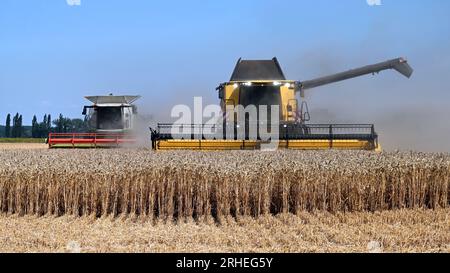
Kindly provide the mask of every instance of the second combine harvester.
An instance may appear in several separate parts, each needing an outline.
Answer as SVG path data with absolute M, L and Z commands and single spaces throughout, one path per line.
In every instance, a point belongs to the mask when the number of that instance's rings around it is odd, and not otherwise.
M 381 150 L 373 124 L 308 124 L 310 119 L 307 104 L 303 99 L 305 90 L 365 75 L 378 73 L 384 70 L 393 69 L 409 78 L 414 71 L 403 57 L 311 80 L 303 81 L 287 80 L 276 58 L 271 60 L 243 60 L 239 59 L 229 82 L 220 84 L 217 89 L 224 118 L 216 124 L 158 124 L 156 129 L 152 129 L 152 145 L 155 150 L 174 150 L 179 149 L 202 150 L 233 150 L 260 149 L 262 145 L 275 139 L 263 139 L 259 133 L 255 135 L 250 134 L 250 127 L 256 124 L 258 133 L 262 125 L 272 129 L 274 124 L 278 130 L 276 138 L 277 147 L 291 149 L 338 149 Z M 237 106 L 246 107 L 253 104 L 258 109 L 265 105 L 271 114 L 270 107 L 274 105 L 279 108 L 279 117 L 275 125 L 270 113 L 266 119 L 258 115 L 256 119 L 250 120 L 237 115 L 246 115 L 246 112 L 240 112 L 235 110 Z M 302 102 L 297 101 L 300 94 Z
M 135 125 L 137 117 L 137 106 L 133 104 L 141 96 L 115 96 L 111 94 L 107 96 L 90 96 L 84 97 L 93 104 L 83 107 L 83 115 L 85 115 L 88 127 L 86 132 L 50 133 L 48 140 L 49 148 L 86 148 L 109 147 L 120 147 L 126 145 L 134 145 L 137 141 L 135 134 Z

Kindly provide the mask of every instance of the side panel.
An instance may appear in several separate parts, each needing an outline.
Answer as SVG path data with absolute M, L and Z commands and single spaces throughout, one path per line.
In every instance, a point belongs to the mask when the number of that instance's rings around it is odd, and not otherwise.
M 221 102 L 222 111 L 228 115 L 229 114 L 227 111 L 227 105 L 228 107 L 232 106 L 233 108 L 238 105 L 239 105 L 239 92 L 240 90 L 238 86 L 237 87 L 232 84 L 227 84 L 224 89 L 224 94 L 223 98 Z M 231 119 L 234 117 L 228 117 Z
M 129 130 L 133 129 L 133 116 L 131 107 L 124 107 L 123 109 L 122 107 L 123 114 L 124 130 Z
M 284 85 L 280 87 L 281 100 L 282 116 L 282 120 L 285 121 L 295 121 L 295 115 L 297 112 L 298 105 L 297 100 L 295 94 L 295 90 Z
M 233 105 L 235 106 L 239 104 L 239 94 L 240 88 L 235 86 L 231 84 L 226 86 L 226 96 L 227 104 Z

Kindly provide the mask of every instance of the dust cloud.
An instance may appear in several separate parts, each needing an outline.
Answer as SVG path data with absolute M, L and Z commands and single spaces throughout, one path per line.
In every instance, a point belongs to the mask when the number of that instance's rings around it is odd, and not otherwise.
M 369 123 L 374 124 L 379 137 L 383 150 L 390 151 L 398 150 L 407 151 L 436 152 L 450 152 L 450 122 L 444 120 L 450 118 L 450 109 L 446 109 L 437 107 L 406 107 L 395 109 L 385 109 L 377 113 L 363 114 L 355 113 L 353 117 L 349 114 L 345 113 L 333 106 L 333 110 L 329 109 L 316 108 L 310 111 L 312 123 Z
M 398 46 L 394 51 L 391 45 L 381 45 L 376 40 L 381 37 L 373 37 L 369 35 L 367 40 L 362 43 L 362 50 L 355 52 L 349 52 L 344 45 L 333 45 L 333 50 L 329 50 L 324 46 L 320 46 L 299 52 L 291 59 L 286 59 L 286 73 L 288 77 L 301 80 L 308 80 L 332 74 L 398 57 L 406 57 L 414 72 L 410 79 L 405 78 L 394 70 L 387 70 L 375 75 L 369 75 L 313 89 L 306 91 L 306 97 L 311 115 L 311 123 L 374 123 L 379 136 L 380 142 L 385 150 L 410 150 L 428 152 L 450 152 L 450 96 L 448 71 L 450 71 L 450 50 L 442 46 L 436 46 L 434 51 L 427 51 L 427 54 L 411 45 Z M 371 44 L 375 45 L 376 51 L 366 45 Z

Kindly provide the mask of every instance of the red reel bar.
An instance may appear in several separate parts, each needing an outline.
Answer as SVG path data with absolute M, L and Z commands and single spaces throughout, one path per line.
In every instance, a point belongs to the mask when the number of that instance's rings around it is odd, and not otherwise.
M 125 134 L 101 133 L 50 133 L 48 138 L 48 142 L 49 148 L 84 148 L 109 147 L 120 146 L 126 144 L 133 144 L 137 142 L 137 141 L 133 136 Z

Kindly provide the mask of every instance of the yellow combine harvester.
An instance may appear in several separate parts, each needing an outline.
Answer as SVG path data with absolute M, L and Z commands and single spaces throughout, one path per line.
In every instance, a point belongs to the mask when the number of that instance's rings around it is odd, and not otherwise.
M 217 88 L 219 95 L 223 118 L 215 124 L 158 124 L 157 129 L 152 129 L 152 145 L 154 150 L 174 150 L 178 149 L 193 150 L 247 150 L 260 149 L 268 143 L 275 143 L 277 148 L 312 150 L 319 149 L 338 149 L 381 150 L 373 124 L 308 124 L 310 118 L 307 103 L 303 100 L 305 90 L 353 78 L 369 74 L 374 74 L 387 69 L 394 69 L 408 78 L 412 75 L 413 71 L 405 59 L 399 58 L 308 81 L 299 81 L 287 80 L 276 58 L 271 60 L 243 60 L 239 59 L 229 82 L 223 83 Z M 249 114 L 254 106 L 256 117 Z M 260 131 L 269 132 L 265 134 Z

